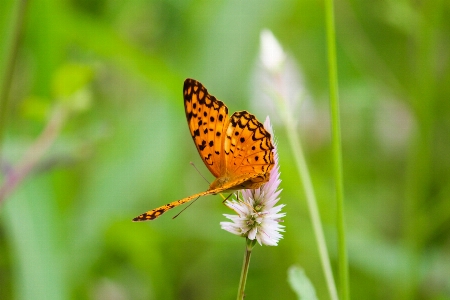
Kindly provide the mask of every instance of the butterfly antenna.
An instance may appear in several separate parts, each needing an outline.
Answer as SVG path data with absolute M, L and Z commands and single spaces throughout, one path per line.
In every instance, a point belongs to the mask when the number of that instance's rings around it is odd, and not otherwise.
M 204 180 L 209 184 L 211 183 L 201 174 L 201 173 L 197 168 L 193 162 L 190 162 L 190 163 L 195 169 Z
M 177 214 L 173 217 L 171 218 L 173 219 L 177 218 L 180 214 L 193 204 L 196 200 L 198 200 L 199 197 L 196 198 L 196 199 L 191 202 L 185 207 Z

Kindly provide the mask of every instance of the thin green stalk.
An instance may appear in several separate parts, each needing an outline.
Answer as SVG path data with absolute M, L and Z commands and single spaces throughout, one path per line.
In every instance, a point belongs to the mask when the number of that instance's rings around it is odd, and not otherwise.
M 252 249 L 256 242 L 256 240 L 252 240 L 246 239 L 246 247 L 243 264 L 240 279 L 239 287 L 238 291 L 237 300 L 243 300 L 245 296 L 245 288 L 246 282 L 249 266 L 251 255 Z
M 342 154 L 339 104 L 338 89 L 337 61 L 336 56 L 336 44 L 334 14 L 334 0 L 325 0 L 326 24 L 327 37 L 328 55 L 329 83 L 330 87 L 330 101 L 332 128 L 332 146 L 334 162 L 334 167 L 335 187 L 337 207 L 338 248 L 340 288 L 340 295 L 342 300 L 346 300 L 350 299 L 349 285 L 348 264 L 345 231 L 344 203 L 343 188 L 343 173 Z
M 322 266 L 326 281 L 330 298 L 333 300 L 337 300 L 338 298 L 336 287 L 334 280 L 331 266 L 323 230 L 316 198 L 315 195 L 312 182 L 306 162 L 296 128 L 295 123 L 289 113 L 286 113 L 285 125 L 286 125 L 289 142 L 294 156 L 298 172 L 299 172 L 305 193 L 316 241 L 318 248 Z
M 279 86 L 274 90 L 268 90 L 268 92 L 276 101 L 277 106 L 287 131 L 289 143 L 296 163 L 296 165 L 306 197 L 309 212 L 322 266 L 330 298 L 333 300 L 337 300 L 338 296 L 329 257 L 323 230 L 321 223 L 319 211 L 311 178 L 299 139 L 295 120 L 292 115 L 292 108 L 291 110 L 286 99 L 282 96 L 281 79 L 275 75 L 275 81 Z
M 11 23 L 10 30 L 6 36 L 4 61 L 5 61 L 4 71 L 1 75 L 0 92 L 0 158 L 1 156 L 1 145 L 3 140 L 5 129 L 7 116 L 7 112 L 9 104 L 9 95 L 14 69 L 14 67 L 18 51 L 22 29 L 23 28 L 24 18 L 28 1 L 26 0 L 18 0 L 14 9 L 13 16 Z

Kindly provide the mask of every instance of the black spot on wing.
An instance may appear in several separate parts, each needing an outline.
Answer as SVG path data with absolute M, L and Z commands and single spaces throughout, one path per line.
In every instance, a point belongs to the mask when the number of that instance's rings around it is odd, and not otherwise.
M 199 148 L 202 152 L 205 148 L 206 146 L 206 142 L 204 139 L 201 144 L 198 145 Z
M 194 137 L 193 135 L 194 139 L 196 136 L 200 136 L 200 133 L 198 129 L 197 128 L 194 132 Z

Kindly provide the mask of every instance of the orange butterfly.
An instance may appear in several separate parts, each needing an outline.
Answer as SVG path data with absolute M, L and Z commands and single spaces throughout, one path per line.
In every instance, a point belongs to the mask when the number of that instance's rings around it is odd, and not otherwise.
M 226 105 L 208 93 L 206 88 L 199 82 L 193 79 L 185 79 L 183 91 L 185 110 L 190 132 L 199 153 L 206 166 L 216 178 L 211 184 L 208 190 L 162 206 L 137 216 L 133 221 L 145 221 L 155 219 L 170 209 L 202 196 L 224 192 L 232 192 L 242 189 L 256 189 L 269 180 L 270 172 L 274 165 L 273 150 L 270 133 L 264 127 L 254 116 L 246 111 L 235 112 L 232 116 L 228 118 L 228 109 Z

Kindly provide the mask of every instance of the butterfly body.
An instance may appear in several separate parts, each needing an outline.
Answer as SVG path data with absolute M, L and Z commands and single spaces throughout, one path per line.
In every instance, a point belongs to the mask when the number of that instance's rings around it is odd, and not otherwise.
M 226 175 L 218 178 L 212 182 L 208 190 L 213 190 L 217 189 L 228 188 L 225 190 L 220 191 L 222 192 L 233 192 L 237 190 L 244 189 L 254 189 L 258 188 L 269 179 L 268 175 L 266 180 L 262 173 L 261 175 L 257 174 L 258 176 L 255 175 L 255 178 L 248 178 L 252 175 L 243 176 L 239 178 L 234 178 L 236 177 Z
M 208 190 L 167 204 L 147 212 L 133 219 L 133 221 L 143 221 L 155 219 L 163 213 L 172 208 L 202 196 L 226 192 L 232 192 L 242 189 L 256 189 L 269 180 L 270 172 L 274 164 L 271 137 L 262 124 L 251 114 L 246 111 L 238 111 L 229 117 L 227 107 L 224 103 L 208 93 L 206 88 L 198 81 L 186 78 L 183 91 L 185 111 L 189 129 L 194 142 L 201 157 L 207 168 L 216 178 L 211 184 Z

